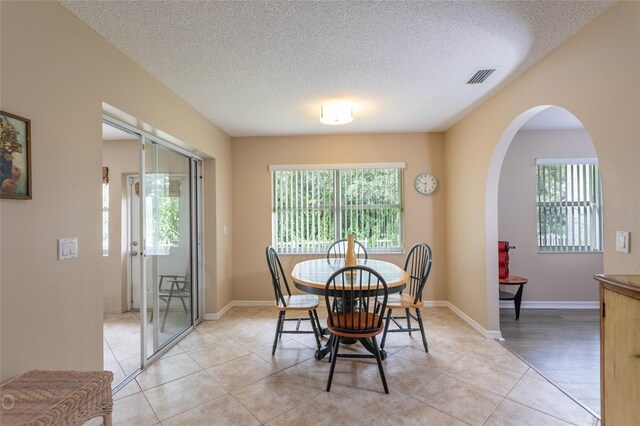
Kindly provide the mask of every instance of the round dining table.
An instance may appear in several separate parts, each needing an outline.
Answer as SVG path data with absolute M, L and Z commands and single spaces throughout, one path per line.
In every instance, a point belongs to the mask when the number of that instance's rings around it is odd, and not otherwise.
M 292 281 L 297 288 L 304 292 L 324 297 L 326 284 L 331 275 L 338 270 L 344 267 L 344 258 L 322 258 L 303 261 L 295 265 L 292 274 Z M 362 265 L 370 267 L 380 274 L 387 284 L 388 293 L 396 293 L 403 290 L 410 277 L 406 271 L 392 263 L 384 261 L 372 259 L 358 259 L 358 265 Z M 315 352 L 315 359 L 321 359 L 331 352 L 331 345 L 333 337 L 335 336 L 331 335 L 326 345 Z M 373 346 L 369 339 L 358 339 L 368 351 L 373 352 Z M 356 340 L 349 341 L 348 339 L 343 338 L 340 343 L 355 343 Z M 382 359 L 386 358 L 386 353 L 382 350 L 380 351 Z

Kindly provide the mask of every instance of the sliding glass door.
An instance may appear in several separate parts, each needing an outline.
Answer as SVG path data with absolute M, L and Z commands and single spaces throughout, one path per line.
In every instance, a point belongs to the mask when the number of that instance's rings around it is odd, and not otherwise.
M 149 139 L 145 138 L 143 151 L 144 163 L 144 178 L 143 223 L 145 247 L 143 259 L 144 279 L 146 289 L 143 302 L 146 322 L 146 358 L 150 358 L 177 336 L 192 326 L 197 318 L 198 299 L 194 284 L 197 280 L 198 273 L 197 224 L 197 193 L 196 164 L 192 158 Z
M 139 147 L 138 170 L 130 166 L 122 176 L 128 184 L 123 186 L 121 224 L 126 230 L 126 243 L 122 244 L 122 276 L 126 278 L 127 309 L 131 315 L 139 316 L 139 356 L 141 369 L 163 354 L 191 329 L 202 320 L 203 313 L 201 280 L 202 274 L 202 161 L 192 154 L 152 135 L 106 116 L 103 121 L 108 125 L 139 137 L 131 142 Z M 133 152 L 130 148 L 126 153 L 118 151 L 122 157 Z M 127 353 L 130 358 L 137 357 L 130 349 Z M 134 371 L 127 378 L 131 378 L 138 372 Z M 127 330 L 130 335 L 138 334 Z

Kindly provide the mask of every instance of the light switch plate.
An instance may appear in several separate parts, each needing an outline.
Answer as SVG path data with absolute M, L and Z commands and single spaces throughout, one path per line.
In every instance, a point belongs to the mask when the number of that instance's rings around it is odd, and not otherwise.
M 627 231 L 617 231 L 616 234 L 616 252 L 625 253 L 629 253 L 629 232 Z
M 78 257 L 78 238 L 62 238 L 57 240 L 58 244 L 58 260 L 66 260 L 76 258 Z

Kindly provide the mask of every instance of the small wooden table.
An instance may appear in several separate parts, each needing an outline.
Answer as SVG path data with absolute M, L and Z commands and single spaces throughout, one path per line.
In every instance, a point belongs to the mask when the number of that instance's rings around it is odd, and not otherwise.
M 498 280 L 500 285 L 517 285 L 518 288 L 515 294 L 510 292 L 504 291 L 499 291 L 499 300 L 513 300 L 515 306 L 516 320 L 519 321 L 519 317 L 524 284 L 525 285 L 528 281 L 527 278 L 515 275 L 510 275 L 506 277 L 508 278 Z
M 292 272 L 292 280 L 297 288 L 307 293 L 324 297 L 326 284 L 333 273 L 344 266 L 344 258 L 324 258 L 305 261 L 296 264 Z M 384 261 L 371 259 L 358 259 L 358 264 L 370 267 L 380 274 L 387 284 L 388 293 L 396 293 L 403 290 L 410 277 L 406 271 L 392 263 Z M 315 358 L 319 360 L 325 357 L 331 350 L 331 344 L 334 337 L 332 334 L 326 346 L 316 351 Z M 358 339 L 366 349 L 373 353 L 373 345 L 366 339 Z M 386 354 L 382 349 L 380 352 L 382 360 L 386 358 Z M 355 341 L 347 341 L 343 338 L 340 343 L 355 343 Z

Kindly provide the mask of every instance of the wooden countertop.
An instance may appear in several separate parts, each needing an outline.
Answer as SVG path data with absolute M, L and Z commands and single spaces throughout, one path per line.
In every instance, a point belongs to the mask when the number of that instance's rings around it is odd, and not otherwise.
M 598 274 L 593 277 L 600 282 L 602 286 L 628 295 L 637 299 L 640 299 L 640 275 L 620 275 Z
M 499 279 L 499 284 L 502 285 L 523 285 L 527 283 L 528 279 L 527 278 L 515 275 L 509 275 L 508 277 L 503 279 Z

